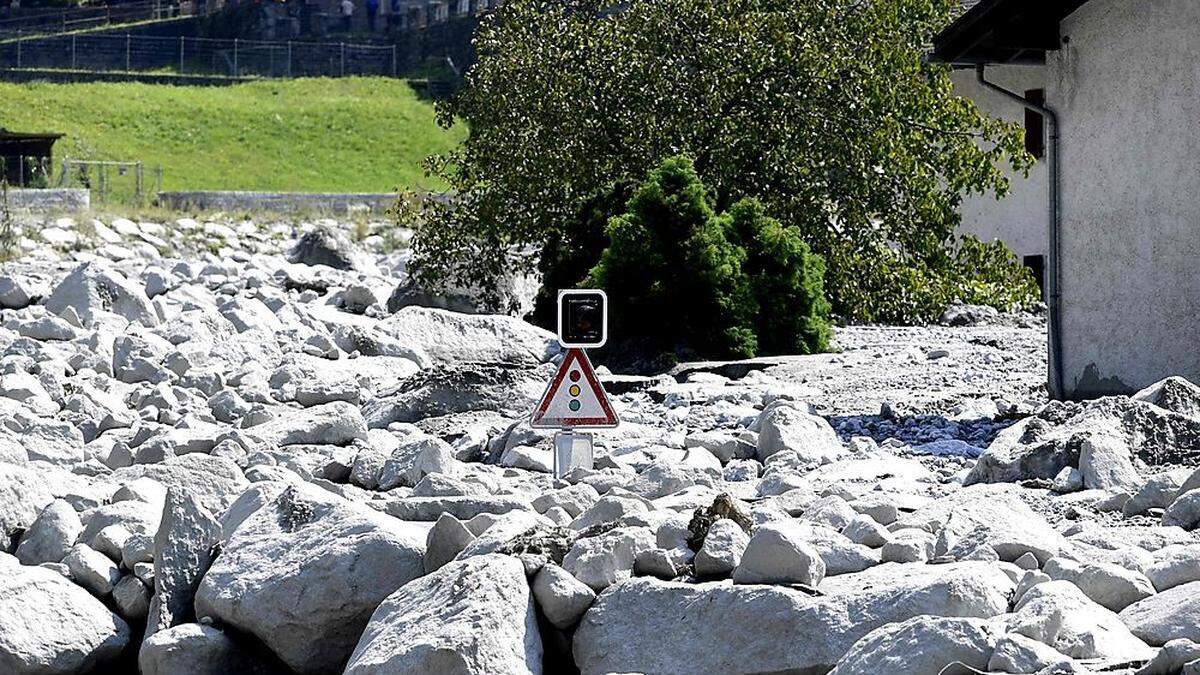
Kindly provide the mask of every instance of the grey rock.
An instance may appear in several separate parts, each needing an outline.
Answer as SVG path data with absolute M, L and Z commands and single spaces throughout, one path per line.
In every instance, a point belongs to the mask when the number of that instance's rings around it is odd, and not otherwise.
M 759 430 L 757 457 L 762 462 L 779 451 L 790 450 L 796 452 L 803 462 L 822 463 L 839 458 L 845 454 L 845 450 L 833 428 L 822 418 L 792 406 L 778 406 L 765 411 L 758 420 Z
M 475 535 L 470 532 L 462 522 L 449 514 L 443 513 L 429 531 L 426 541 L 426 549 L 424 555 L 424 570 L 426 574 L 435 571 L 451 561 L 476 539 Z
M 1180 585 L 1200 580 L 1200 544 L 1193 545 L 1177 545 L 1162 548 L 1154 553 L 1154 562 L 1146 569 L 1146 575 L 1159 593 Z
M 146 326 L 156 326 L 160 321 L 145 291 L 115 270 L 95 262 L 88 262 L 77 267 L 55 287 L 44 303 L 48 310 L 63 317 L 68 309 L 73 310 L 78 317 L 88 323 L 95 322 L 102 312 L 116 313 L 131 322 L 139 322 Z
M 640 551 L 655 548 L 654 537 L 647 528 L 637 527 L 615 528 L 598 536 L 577 539 L 561 563 L 563 568 L 598 593 L 614 583 L 627 579 L 632 575 L 634 563 Z
M 138 666 L 142 675 L 223 675 L 235 673 L 250 675 L 264 675 L 271 671 L 217 628 L 203 624 L 187 623 L 160 631 L 146 639 L 139 653 Z
M 435 521 L 444 513 L 449 514 L 461 520 L 468 520 L 482 514 L 502 514 L 517 510 L 532 510 L 531 504 L 523 498 L 507 495 L 497 495 L 479 496 L 469 495 L 460 497 L 416 497 L 400 499 L 388 502 L 385 508 L 387 514 L 404 521 Z
M 454 562 L 429 575 L 405 585 L 385 599 L 373 613 L 345 669 L 346 675 L 367 675 L 391 673 L 446 672 L 487 674 L 494 673 L 541 673 L 543 648 L 532 597 L 522 564 L 515 558 L 490 554 Z
M 1161 646 L 1172 640 L 1185 638 L 1200 643 L 1200 582 L 1190 582 L 1167 590 L 1128 606 L 1120 614 L 1120 618 L 1133 634 L 1152 646 Z
M 155 591 L 148 615 L 145 635 L 149 636 L 161 630 L 195 620 L 194 598 L 198 587 L 214 558 L 214 547 L 221 537 L 221 524 L 194 496 L 171 488 L 167 493 L 161 523 L 154 540 Z
M 355 405 L 342 401 L 335 401 L 290 413 L 254 427 L 250 431 L 253 435 L 275 445 L 345 445 L 357 440 L 361 441 L 367 439 L 367 427 L 362 415 Z
M 1007 620 L 1010 631 L 1041 641 L 1067 656 L 1077 659 L 1101 658 L 1134 661 L 1152 658 L 1154 651 L 1127 629 L 1118 616 L 1090 600 L 1078 587 L 1067 581 L 1057 580 L 1039 584 L 1026 591 Z
M 488 315 L 468 315 L 430 308 L 411 306 L 401 309 L 378 325 L 381 331 L 426 354 L 435 361 L 443 363 L 517 364 L 535 365 L 547 362 L 561 351 L 554 334 L 531 325 L 515 317 Z
M 120 571 L 116 564 L 106 556 L 92 549 L 85 544 L 76 544 L 62 561 L 67 567 L 73 580 L 99 597 L 107 596 L 121 577 Z
M 987 672 L 1022 673 L 1035 673 L 1069 661 L 1069 659 L 1053 648 L 1041 642 L 1016 633 L 1008 633 L 998 641 L 986 668 Z
M 1005 612 L 1013 582 L 994 566 L 982 563 L 961 564 L 900 570 L 900 566 L 881 566 L 864 573 L 839 576 L 823 597 L 786 587 L 716 583 L 689 584 L 638 578 L 620 584 L 601 594 L 582 620 L 574 638 L 574 660 L 584 675 L 620 672 L 668 673 L 683 672 L 744 672 L 749 668 L 762 672 L 824 672 L 833 668 L 858 640 L 879 627 L 922 615 L 988 618 Z M 738 631 L 722 641 L 720 650 L 702 647 L 711 644 L 714 625 L 738 626 Z
M 129 643 L 130 627 L 94 597 L 56 572 L 39 567 L 13 566 L 0 573 L 0 671 L 17 675 L 52 674 L 74 674 L 110 666 Z
M 1133 464 L 1128 446 L 1123 440 L 1111 436 L 1098 434 L 1083 439 L 1080 446 L 1079 470 L 1082 475 L 1084 488 L 1112 491 L 1134 493 L 1140 488 L 1143 481 Z
M 146 618 L 149 611 L 151 592 L 143 582 L 134 574 L 127 574 L 115 585 L 112 592 L 113 602 L 122 617 L 130 621 L 139 621 Z
M 719 519 L 711 525 L 700 549 L 696 554 L 694 561 L 695 572 L 699 576 L 724 576 L 733 572 L 738 566 L 749 541 L 749 537 L 738 524 L 728 519 Z
M 288 253 L 287 257 L 290 262 L 313 266 L 322 265 L 340 270 L 352 270 L 368 274 L 378 274 L 378 269 L 370 255 L 364 252 L 340 230 L 324 226 L 318 226 L 302 236 Z
M 1197 662 L 1200 658 L 1200 645 L 1190 640 L 1184 639 L 1178 639 L 1167 642 L 1159 651 L 1152 660 L 1136 672 L 1135 675 L 1174 675 L 1181 672 L 1186 672 L 1184 669 L 1187 664 Z
M 805 531 L 796 522 L 780 521 L 760 525 L 752 534 L 733 577 L 734 584 L 804 584 L 816 587 L 825 576 L 826 566 L 818 551 L 806 540 Z
M 546 618 L 557 628 L 565 630 L 575 625 L 595 600 L 596 594 L 587 586 L 559 566 L 546 563 L 535 576 L 532 585 L 533 595 Z
M 209 616 L 256 636 L 291 668 L 301 673 L 321 673 L 343 667 L 376 606 L 396 589 L 423 574 L 425 528 L 396 520 L 339 498 L 315 486 L 300 484 L 290 486 L 271 502 L 251 515 L 236 528 L 203 579 L 196 595 L 196 616 Z
M 16 551 L 17 557 L 23 565 L 35 565 L 45 562 L 59 562 L 63 560 L 82 531 L 83 526 L 75 509 L 64 500 L 56 500 L 45 507 L 23 535 Z
M 1182 494 L 1174 500 L 1164 513 L 1162 521 L 1164 526 L 1177 526 L 1189 531 L 1200 528 L 1200 489 L 1195 489 Z
M 875 675 L 879 673 L 941 673 L 948 665 L 956 663 L 980 670 L 986 669 L 999 638 L 996 627 L 984 619 L 968 618 L 919 616 L 899 623 L 890 624 L 876 629 L 858 641 L 838 663 L 830 675 Z

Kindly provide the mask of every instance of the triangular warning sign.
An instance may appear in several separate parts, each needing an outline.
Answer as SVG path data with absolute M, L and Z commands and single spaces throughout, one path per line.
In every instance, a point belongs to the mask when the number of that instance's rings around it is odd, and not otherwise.
M 561 365 L 546 390 L 532 417 L 531 425 L 535 428 L 559 428 L 616 427 L 619 422 L 585 352 L 578 348 L 569 348 Z

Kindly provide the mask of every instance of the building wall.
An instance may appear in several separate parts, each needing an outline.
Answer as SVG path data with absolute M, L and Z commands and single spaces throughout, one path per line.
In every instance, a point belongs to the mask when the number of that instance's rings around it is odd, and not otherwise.
M 1021 258 L 1032 255 L 1046 255 L 1048 248 L 1048 172 L 1045 162 L 1038 162 L 1030 171 L 1028 177 L 1005 168 L 1012 187 L 1006 197 L 999 199 L 993 193 L 966 196 L 961 207 L 962 221 L 959 231 L 974 234 L 984 241 L 1002 240 Z M 970 99 L 986 114 L 992 117 L 1024 125 L 1025 109 L 1018 104 L 977 84 L 975 70 L 959 70 L 951 74 L 956 93 Z M 1044 67 L 1020 66 L 990 66 L 987 70 L 988 79 L 1016 93 L 1044 87 L 1046 75 Z
M 1092 0 L 1062 23 L 1061 31 L 1068 41 L 1062 50 L 1051 55 L 1047 102 L 1059 112 L 1062 125 L 1063 196 L 1062 327 L 1065 394 L 1074 398 L 1129 392 L 1176 373 L 1200 383 L 1200 116 L 1197 112 L 1200 96 L 1200 3 L 1193 0 Z

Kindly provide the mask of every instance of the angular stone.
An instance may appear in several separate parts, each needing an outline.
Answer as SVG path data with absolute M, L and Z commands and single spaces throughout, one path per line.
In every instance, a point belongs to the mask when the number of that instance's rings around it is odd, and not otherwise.
M 755 529 L 743 554 L 741 561 L 733 575 L 734 584 L 805 584 L 814 587 L 821 583 L 826 571 L 826 566 L 818 551 L 807 541 L 804 529 L 793 521 L 779 521 L 761 525 Z
M 139 653 L 138 664 L 141 675 L 224 675 L 228 674 L 263 675 L 273 672 L 239 646 L 219 629 L 206 625 L 188 623 L 159 631 L 145 640 Z
M 876 629 L 858 641 L 840 661 L 830 675 L 876 675 L 880 673 L 940 673 L 953 662 L 980 670 L 986 669 L 999 637 L 995 626 L 990 621 L 974 618 L 940 617 L 920 616 L 898 623 L 890 624 Z
M 532 585 L 532 592 L 545 617 L 557 628 L 565 630 L 575 625 L 595 600 L 596 594 L 587 586 L 559 566 L 546 563 L 535 576 Z
M 825 419 L 791 406 L 784 405 L 773 408 L 763 413 L 759 420 L 759 433 L 756 457 L 762 462 L 779 451 L 788 450 L 796 452 L 803 462 L 819 464 L 842 457 L 846 453 L 836 433 Z
M 835 577 L 827 595 L 817 597 L 788 587 L 718 583 L 689 584 L 638 578 L 620 584 L 601 594 L 579 625 L 574 638 L 574 660 L 584 675 L 624 672 L 665 673 L 786 672 L 825 672 L 834 667 L 856 642 L 878 627 L 922 615 L 988 618 L 1005 612 L 1013 584 L 997 567 L 982 563 L 962 563 L 903 571 L 887 565 L 863 573 Z M 721 649 L 711 649 L 714 626 L 738 626 L 738 630 L 722 634 Z
M 426 541 L 426 549 L 424 555 L 424 570 L 426 574 L 431 573 L 453 560 L 472 542 L 477 538 L 470 532 L 463 523 L 449 514 L 443 513 L 429 531 Z
M 429 575 L 405 585 L 385 599 L 373 613 L 344 671 L 348 675 L 381 675 L 393 673 L 541 673 L 543 649 L 532 597 L 521 562 L 509 556 L 487 555 L 454 562 Z
M 1118 616 L 1090 600 L 1078 587 L 1067 581 L 1058 580 L 1041 583 L 1027 590 L 1016 605 L 1014 613 L 1007 618 L 1009 630 L 1045 643 L 1065 655 L 1078 659 L 1100 658 L 1127 661 L 1148 659 L 1153 656 L 1153 650 L 1127 629 Z
M 1200 642 L 1200 582 L 1191 582 L 1173 588 L 1130 605 L 1120 613 L 1120 618 L 1133 634 L 1152 646 L 1161 646 L 1171 640 L 1184 639 Z
M 0 672 L 19 674 L 70 674 L 108 667 L 124 650 L 130 639 L 130 627 L 84 589 L 72 583 L 57 572 L 39 567 L 13 566 L 0 573 Z
M 279 496 L 244 520 L 234 531 L 202 581 L 196 596 L 196 616 L 209 616 L 256 636 L 290 667 L 301 673 L 324 673 L 343 667 L 375 607 L 396 589 L 423 574 L 425 527 L 399 521 L 339 498 L 315 486 L 300 484 L 287 487 Z
M 196 591 L 214 558 L 214 548 L 221 536 L 221 524 L 194 496 L 175 489 L 169 489 L 166 496 L 161 524 L 154 538 L 155 591 L 148 615 L 145 636 L 149 636 L 160 630 L 195 621 L 194 603 Z
M 84 528 L 78 514 L 72 506 L 63 500 L 55 500 L 42 511 L 22 537 L 16 552 L 17 557 L 23 565 L 35 565 L 46 562 L 60 562 L 69 553 L 72 546 Z
M 92 549 L 85 544 L 76 544 L 62 561 L 67 567 L 73 580 L 99 597 L 107 596 L 121 577 L 120 571 L 116 564 L 106 556 Z
M 719 519 L 711 525 L 703 543 L 694 560 L 694 566 L 697 576 L 723 576 L 732 573 L 739 564 L 750 538 L 741 527 L 730 519 Z

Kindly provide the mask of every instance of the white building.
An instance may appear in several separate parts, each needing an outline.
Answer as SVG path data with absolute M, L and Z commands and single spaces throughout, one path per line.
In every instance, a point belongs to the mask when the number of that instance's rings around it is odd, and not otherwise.
M 1050 232 L 1046 258 L 1050 322 L 1050 392 L 1057 397 L 1080 398 L 1133 391 L 1168 375 L 1182 375 L 1200 383 L 1200 144 L 1200 3 L 1196 0 L 980 0 L 936 38 L 934 58 L 976 70 L 956 74 L 964 89 L 975 85 L 981 101 L 1017 103 L 1041 82 L 1045 100 L 1047 157 L 1039 168 L 1043 177 L 1019 188 L 1014 204 L 972 211 L 972 227 L 981 227 L 989 209 L 1033 212 L 1040 192 Z

